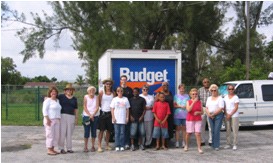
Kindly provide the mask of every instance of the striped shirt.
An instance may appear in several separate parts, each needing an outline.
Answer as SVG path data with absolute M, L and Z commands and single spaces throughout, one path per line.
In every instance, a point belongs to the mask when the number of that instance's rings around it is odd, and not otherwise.
M 201 101 L 204 108 L 206 105 L 207 100 L 210 95 L 211 97 L 211 91 L 210 93 L 209 89 L 204 89 L 206 88 L 203 87 L 199 88 L 198 93 L 199 98 Z

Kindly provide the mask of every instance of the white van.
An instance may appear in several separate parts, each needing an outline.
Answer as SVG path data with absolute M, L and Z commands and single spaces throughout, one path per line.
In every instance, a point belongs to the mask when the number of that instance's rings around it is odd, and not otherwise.
M 240 99 L 239 106 L 238 111 L 239 109 L 239 118 L 240 126 L 264 125 L 268 125 L 273 124 L 273 80 L 247 80 L 243 81 L 233 81 L 227 82 L 220 86 L 219 88 L 220 94 L 224 96 L 228 93 L 227 90 L 227 86 L 230 84 L 235 86 L 235 92 L 239 98 Z

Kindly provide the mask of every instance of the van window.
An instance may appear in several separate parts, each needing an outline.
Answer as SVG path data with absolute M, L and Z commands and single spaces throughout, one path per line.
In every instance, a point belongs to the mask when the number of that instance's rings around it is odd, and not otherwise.
M 273 85 L 262 85 L 262 92 L 263 100 L 266 101 L 273 101 Z
M 254 98 L 253 85 L 251 84 L 242 84 L 237 87 L 235 92 L 239 98 Z

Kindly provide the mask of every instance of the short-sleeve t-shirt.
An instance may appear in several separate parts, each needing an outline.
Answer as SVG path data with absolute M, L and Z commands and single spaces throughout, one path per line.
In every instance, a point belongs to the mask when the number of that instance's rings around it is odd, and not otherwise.
M 130 115 L 136 120 L 134 121 L 138 121 L 141 116 L 142 115 L 144 111 L 146 106 L 146 102 L 145 99 L 139 96 L 137 97 L 133 97 L 129 100 L 131 108 L 130 106 Z
M 208 97 L 206 104 L 206 108 L 207 106 L 210 113 L 214 113 L 218 108 L 224 108 L 224 101 L 222 97 L 221 96 L 217 96 L 219 97 L 215 100 L 212 100 L 212 96 Z
M 239 103 L 239 99 L 237 95 L 235 95 L 230 99 L 227 94 L 224 98 L 226 110 L 229 115 L 233 110 L 235 108 L 235 104 L 238 103 Z M 238 110 L 231 116 L 234 117 L 239 117 L 239 113 Z
M 174 96 L 174 102 L 179 105 L 181 106 L 185 106 L 186 108 L 186 104 L 189 99 L 190 99 L 188 94 L 182 94 L 184 95 L 178 94 Z M 187 110 L 184 108 L 174 108 L 174 119 L 186 119 L 187 115 Z
M 73 96 L 71 99 L 67 98 L 64 94 L 60 94 L 59 96 L 58 94 L 58 97 L 61 107 L 62 105 L 61 114 L 66 114 L 75 115 L 74 109 L 78 109 L 78 107 L 77 98 Z
M 119 124 L 126 124 L 126 109 L 129 109 L 130 107 L 129 101 L 128 101 L 127 97 L 121 97 L 123 98 L 117 97 L 115 97 L 111 102 L 110 107 L 114 109 L 114 115 L 116 119 L 116 123 Z
M 194 114 L 197 110 L 198 112 L 202 111 L 202 105 L 200 100 L 198 100 L 193 106 L 191 111 L 189 112 L 188 112 L 186 120 L 189 121 L 201 121 L 202 119 L 201 115 L 197 114 L 199 115 L 194 115 Z M 190 105 L 194 102 L 191 100 L 187 101 L 189 102 L 189 106 Z
M 152 112 L 157 115 L 157 116 L 160 120 L 164 120 L 164 119 L 166 116 L 171 114 L 170 108 L 168 103 L 166 102 L 157 101 L 156 103 L 155 101 Z M 158 122 L 155 118 L 154 125 L 155 127 L 168 128 L 168 121 L 167 121 L 163 124 L 162 125 L 158 123 Z

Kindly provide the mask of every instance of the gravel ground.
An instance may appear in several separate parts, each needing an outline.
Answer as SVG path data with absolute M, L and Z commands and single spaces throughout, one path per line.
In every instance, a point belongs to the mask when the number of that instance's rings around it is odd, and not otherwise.
M 172 147 L 167 150 L 154 151 L 154 149 L 147 149 L 143 151 L 139 150 L 133 152 L 128 150 L 123 152 L 107 151 L 102 153 L 94 152 L 83 153 L 83 126 L 77 126 L 73 135 L 73 150 L 76 152 L 72 154 L 61 154 L 54 156 L 48 156 L 46 153 L 44 128 L 41 126 L 1 126 L 1 161 L 4 162 L 77 162 L 120 162 L 118 163 L 127 162 L 153 162 L 157 163 L 172 162 L 180 162 L 184 161 L 191 162 L 272 162 L 273 144 L 273 126 L 271 126 L 260 128 L 255 127 L 255 128 L 240 129 L 239 134 L 239 143 L 237 151 L 232 151 L 232 149 L 225 149 L 221 148 L 217 151 L 212 150 L 208 145 L 203 147 L 204 154 L 198 154 L 194 136 L 192 134 L 190 147 L 188 152 L 184 152 L 182 148 L 176 148 Z M 221 132 L 221 146 L 225 146 L 225 132 Z M 171 144 L 174 144 L 173 139 Z

